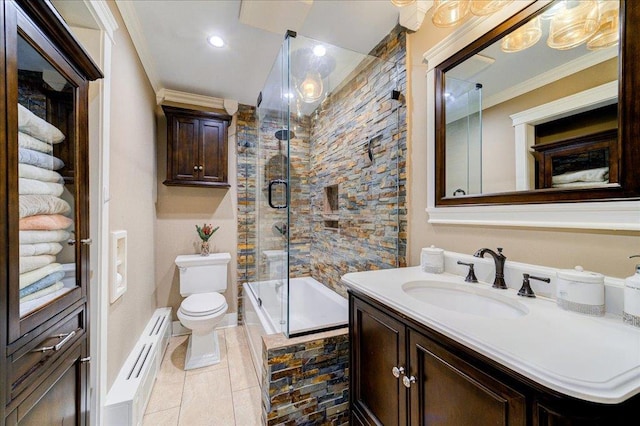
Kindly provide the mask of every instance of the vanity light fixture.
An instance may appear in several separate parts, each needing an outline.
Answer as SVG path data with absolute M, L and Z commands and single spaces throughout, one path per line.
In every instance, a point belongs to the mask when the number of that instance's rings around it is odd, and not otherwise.
M 435 26 L 444 28 L 451 27 L 456 25 L 466 18 L 469 13 L 478 16 L 486 16 L 495 13 L 503 8 L 514 0 L 434 0 L 432 21 Z
M 547 42 L 550 47 L 560 50 L 565 50 L 573 48 L 585 42 L 595 34 L 599 27 L 599 9 L 597 0 L 583 0 L 581 1 L 569 1 L 565 2 L 565 7 L 553 16 L 550 22 L 549 36 Z
M 415 3 L 416 0 L 391 0 L 391 3 L 397 7 L 404 7 L 409 5 L 413 3 Z
M 470 5 L 470 9 L 471 13 L 477 16 L 484 16 L 489 15 L 496 12 L 500 10 L 513 1 L 514 0 L 472 0 Z
M 460 22 L 468 15 L 470 8 L 470 2 L 466 0 L 434 0 L 432 21 L 435 26 L 443 28 L 455 26 Z
M 536 17 L 513 32 L 504 37 L 501 42 L 501 49 L 503 52 L 510 53 L 518 52 L 526 49 L 538 42 L 542 35 L 541 26 L 541 21 L 540 17 Z
M 225 44 L 224 40 L 220 37 L 216 35 L 215 35 L 208 37 L 208 43 L 217 48 L 222 48 Z
M 601 1 L 598 3 L 600 14 L 600 22 L 597 31 L 587 42 L 587 48 L 590 50 L 597 50 L 615 46 L 619 41 L 619 2 L 615 1 Z

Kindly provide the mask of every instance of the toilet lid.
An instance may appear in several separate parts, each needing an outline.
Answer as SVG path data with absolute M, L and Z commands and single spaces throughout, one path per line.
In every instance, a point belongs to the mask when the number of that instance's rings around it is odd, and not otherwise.
M 194 294 L 187 297 L 181 304 L 180 309 L 184 314 L 192 316 L 203 316 L 213 314 L 227 308 L 226 300 L 222 294 L 213 292 L 208 293 Z

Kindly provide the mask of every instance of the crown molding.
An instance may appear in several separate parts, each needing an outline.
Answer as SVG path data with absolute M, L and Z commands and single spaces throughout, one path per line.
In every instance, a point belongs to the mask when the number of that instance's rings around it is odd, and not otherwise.
M 238 109 L 238 103 L 236 100 L 217 98 L 203 95 L 193 94 L 164 88 L 160 88 L 156 93 L 156 99 L 157 105 L 160 105 L 169 102 L 177 103 L 197 107 L 201 107 L 213 109 L 223 109 L 230 115 L 234 115 Z
M 148 79 L 154 90 L 155 91 L 159 90 L 160 86 L 157 76 L 155 64 L 149 51 L 148 45 L 135 9 L 133 1 L 121 0 L 114 0 L 119 10 L 130 36 Z

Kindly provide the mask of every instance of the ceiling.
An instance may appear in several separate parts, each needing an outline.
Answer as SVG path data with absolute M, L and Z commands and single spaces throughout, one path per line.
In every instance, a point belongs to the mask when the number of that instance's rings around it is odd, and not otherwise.
M 291 29 L 309 38 L 364 53 L 369 52 L 398 22 L 399 10 L 387 0 L 218 0 L 203 1 L 183 0 L 139 0 L 133 1 L 115 0 L 156 93 L 162 88 L 195 94 L 234 100 L 244 104 L 255 105 L 258 94 L 263 87 L 284 39 L 285 29 Z M 74 1 L 54 0 L 53 2 L 67 20 L 74 15 Z M 214 48 L 207 43 L 207 38 L 214 34 L 222 37 L 227 43 L 224 48 Z M 241 8 L 246 8 L 241 23 Z M 69 22 L 73 26 L 79 23 Z

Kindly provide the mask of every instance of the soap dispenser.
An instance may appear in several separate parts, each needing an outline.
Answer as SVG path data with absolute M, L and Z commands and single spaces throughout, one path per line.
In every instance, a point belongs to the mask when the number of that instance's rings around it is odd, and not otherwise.
M 635 269 L 635 274 L 625 279 L 624 298 L 623 321 L 628 324 L 638 327 L 640 327 L 640 264 L 636 264 Z M 633 255 L 628 258 L 640 257 L 640 255 Z

